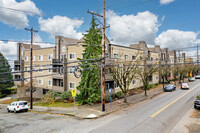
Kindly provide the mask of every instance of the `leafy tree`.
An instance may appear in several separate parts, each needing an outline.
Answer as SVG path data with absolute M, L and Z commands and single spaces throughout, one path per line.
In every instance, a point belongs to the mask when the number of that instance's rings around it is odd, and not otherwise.
M 10 74 L 9 72 L 11 72 L 11 69 L 9 64 L 7 60 L 0 51 L 0 73 L 5 73 L 7 74 L 5 74 L 4 74 L 0 76 L 0 81 L 6 81 L 8 82 L 4 82 L 0 83 L 0 97 L 2 96 L 10 93 L 8 88 L 12 87 L 13 86 L 14 86 L 13 77 L 11 73 Z M 6 73 L 6 72 L 8 72 L 8 73 Z
M 56 99 L 57 96 L 58 98 L 59 94 L 58 93 L 51 90 L 49 91 L 44 95 L 43 94 L 42 99 L 43 103 L 47 103 L 48 105 L 48 109 L 51 110 L 51 106 L 55 103 Z
M 135 77 L 136 77 L 138 64 L 138 58 L 136 57 L 137 60 L 133 62 L 133 61 L 122 60 L 118 59 L 119 60 L 115 61 L 114 65 L 116 64 L 116 66 L 112 66 L 111 67 L 111 72 L 113 79 L 119 86 L 119 87 L 123 93 L 124 95 L 124 102 L 127 103 L 127 97 L 129 89 L 129 86 L 132 82 Z
M 95 102 L 99 102 L 100 100 L 100 82 L 99 80 L 101 75 L 100 72 L 100 68 L 96 65 L 98 64 L 94 64 L 94 61 L 84 61 L 80 63 L 82 70 L 81 82 L 77 88 L 80 92 L 77 98 L 80 104 L 84 104 L 88 103 L 91 104 Z M 83 60 L 90 59 L 99 58 L 102 52 L 101 42 L 102 40 L 102 35 L 100 34 L 100 30 L 96 28 L 98 26 L 95 22 L 94 16 L 93 18 L 92 16 L 91 26 L 87 34 L 84 35 L 84 39 L 85 43 L 83 46 L 85 48 L 83 56 L 83 59 L 79 59 L 79 60 Z

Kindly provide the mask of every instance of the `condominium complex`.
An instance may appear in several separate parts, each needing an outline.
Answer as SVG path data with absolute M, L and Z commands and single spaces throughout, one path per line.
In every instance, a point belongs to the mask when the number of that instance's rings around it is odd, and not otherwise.
M 33 97 L 39 98 L 49 90 L 53 90 L 57 92 L 61 92 L 70 90 L 78 86 L 81 79 L 74 76 L 74 71 L 79 62 L 77 60 L 83 58 L 84 49 L 83 45 L 85 41 L 83 39 L 79 40 L 65 37 L 61 36 L 55 36 L 55 47 L 42 48 L 38 45 L 33 45 Z M 151 64 L 167 64 L 184 63 L 185 59 L 185 55 L 183 52 L 181 56 L 177 56 L 176 51 L 170 51 L 166 48 L 162 49 L 157 45 L 153 48 L 148 48 L 147 44 L 143 41 L 141 41 L 137 44 L 131 44 L 130 46 L 126 46 L 111 44 L 107 38 L 106 41 L 106 67 L 114 61 L 118 59 L 122 59 L 125 61 L 135 61 L 139 53 L 142 59 L 147 59 L 147 62 Z M 30 45 L 21 43 L 18 43 L 17 55 L 17 59 L 14 65 L 16 74 L 15 72 L 14 76 L 15 80 L 15 85 L 18 86 L 18 97 L 24 97 L 29 95 L 29 91 L 28 87 L 30 82 L 30 72 L 29 74 L 30 66 Z M 120 90 L 118 86 L 114 81 L 111 74 L 108 69 L 106 72 L 106 90 L 113 88 L 115 92 Z M 129 85 L 130 89 L 136 88 L 142 86 L 142 82 L 140 78 L 134 78 L 130 86 Z M 153 84 L 159 82 L 160 78 L 158 73 L 154 73 L 150 79 L 150 82 Z

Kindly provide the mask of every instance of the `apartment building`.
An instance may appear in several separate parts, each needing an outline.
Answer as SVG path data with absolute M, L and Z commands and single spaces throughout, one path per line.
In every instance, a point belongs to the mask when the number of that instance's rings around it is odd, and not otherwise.
M 83 58 L 84 46 L 83 48 L 84 40 L 82 39 L 78 40 L 61 36 L 55 36 L 55 47 L 42 48 L 38 45 L 33 45 L 33 87 L 34 85 L 33 97 L 39 98 L 49 90 L 53 90 L 60 93 L 64 91 L 70 90 L 77 87 L 82 79 L 74 77 L 74 71 L 77 66 L 79 62 L 77 60 Z M 155 48 L 148 48 L 147 44 L 144 41 L 140 41 L 139 44 L 132 44 L 129 46 L 125 46 L 110 44 L 109 40 L 106 37 L 106 67 L 111 63 L 117 59 L 122 59 L 135 62 L 138 52 L 141 59 L 146 59 L 148 64 L 158 64 L 162 62 L 169 63 L 169 59 L 174 58 L 173 54 L 169 54 L 168 49 L 162 49 L 158 46 L 155 46 Z M 18 97 L 24 97 L 25 95 L 29 95 L 29 89 L 25 86 L 28 86 L 30 80 L 29 78 L 30 72 L 25 72 L 30 70 L 30 45 L 19 43 L 18 46 L 18 58 L 15 62 L 15 71 L 24 71 L 23 73 L 15 73 L 15 79 L 16 79 L 15 83 L 18 87 Z M 106 71 L 106 90 L 108 91 L 109 88 L 113 88 L 115 92 L 116 91 L 120 91 L 119 87 L 114 81 L 109 71 Z M 135 78 L 130 85 L 130 89 L 140 87 L 142 86 L 142 82 L 140 78 Z M 157 73 L 152 75 L 152 78 L 150 78 L 150 83 L 154 84 L 159 82 L 159 74 Z M 26 80 L 19 80 L 24 79 Z

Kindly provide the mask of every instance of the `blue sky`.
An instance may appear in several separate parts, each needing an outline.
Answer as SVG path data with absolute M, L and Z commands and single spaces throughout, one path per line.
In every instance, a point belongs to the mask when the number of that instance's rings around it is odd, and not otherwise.
M 199 42 L 200 20 L 199 9 L 200 0 L 106 0 L 106 15 L 107 13 L 106 21 L 111 27 L 107 31 L 107 35 L 112 41 L 112 43 L 129 46 L 129 44 L 136 43 L 141 40 L 145 41 L 150 45 L 159 45 L 162 47 L 167 47 L 171 49 L 176 49 L 185 47 L 194 46 Z M 29 28 L 33 26 L 39 32 L 36 37 L 35 41 L 54 42 L 54 36 L 59 34 L 68 37 L 77 38 L 77 39 L 81 38 L 81 34 L 85 32 L 89 27 L 91 19 L 91 15 L 87 13 L 87 10 L 94 11 L 100 14 L 102 13 L 103 0 L 72 0 L 74 1 L 65 0 L 0 0 L 0 40 L 30 40 L 30 33 L 25 32 L 24 27 Z M 14 56 L 16 53 L 13 49 L 14 43 L 8 42 L 0 42 L 0 52 L 2 52 L 8 57 Z M 27 13 L 22 13 L 5 9 L 5 7 L 23 10 L 29 12 L 35 12 L 36 15 L 32 15 Z

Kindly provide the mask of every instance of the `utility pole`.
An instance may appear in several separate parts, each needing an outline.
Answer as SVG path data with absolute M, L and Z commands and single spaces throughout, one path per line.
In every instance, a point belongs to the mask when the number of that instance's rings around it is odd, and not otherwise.
M 30 109 L 33 109 L 33 97 L 32 96 L 33 92 L 33 88 L 31 87 L 33 87 L 32 84 L 32 74 L 33 64 L 32 66 L 33 60 L 33 32 L 39 32 L 37 30 L 33 30 L 33 28 L 29 29 L 25 28 L 26 31 L 31 31 L 31 38 L 30 53 Z
M 102 99 L 102 111 L 105 111 L 105 40 L 106 36 L 105 35 L 105 31 L 107 27 L 105 25 L 105 0 L 103 0 L 103 16 L 95 13 L 94 12 L 86 11 L 89 13 L 93 15 L 95 15 L 99 17 L 102 17 L 103 19 L 103 31 L 102 46 L 102 59 L 103 57 L 102 61 L 102 65 L 101 67 L 102 71 L 101 75 L 102 73 L 102 84 L 101 82 L 102 86 L 102 91 L 101 89 L 102 95 L 101 93 Z

